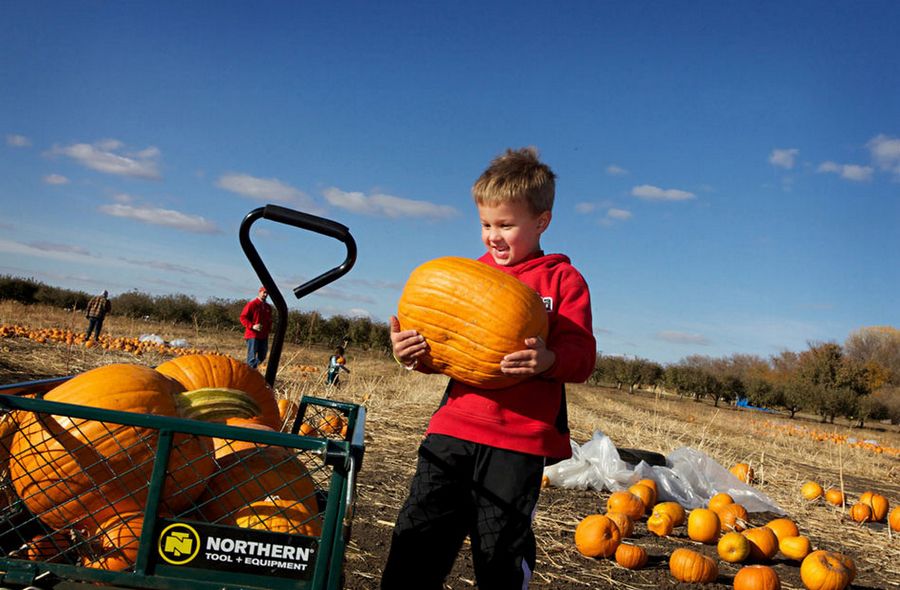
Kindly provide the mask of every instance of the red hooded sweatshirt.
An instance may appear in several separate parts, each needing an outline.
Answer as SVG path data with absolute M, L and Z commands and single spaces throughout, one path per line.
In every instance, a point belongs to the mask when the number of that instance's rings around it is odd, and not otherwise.
M 558 459 L 571 456 L 564 390 L 564 382 L 584 382 L 593 371 L 596 359 L 596 341 L 593 335 L 590 298 L 587 283 L 565 255 L 537 253 L 514 266 L 497 266 L 488 252 L 478 260 L 513 276 L 534 289 L 543 299 L 548 312 L 549 330 L 546 346 L 556 354 L 555 363 L 544 373 L 506 388 L 484 390 L 451 379 L 443 403 L 432 417 L 427 432 L 448 435 L 461 439 L 500 448 Z

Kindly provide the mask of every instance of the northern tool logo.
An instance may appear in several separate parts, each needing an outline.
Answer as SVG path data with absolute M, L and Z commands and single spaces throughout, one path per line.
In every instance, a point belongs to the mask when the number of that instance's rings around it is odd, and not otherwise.
M 168 526 L 162 531 L 159 537 L 158 551 L 163 560 L 174 565 L 183 565 L 191 561 L 198 555 L 201 546 L 199 533 L 192 527 L 183 523 L 176 523 Z

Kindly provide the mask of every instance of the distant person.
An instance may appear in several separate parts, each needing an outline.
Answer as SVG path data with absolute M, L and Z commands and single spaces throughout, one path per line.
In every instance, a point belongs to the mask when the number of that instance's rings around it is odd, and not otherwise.
M 514 385 L 498 389 L 481 389 L 450 378 L 440 405 L 431 417 L 424 439 L 419 446 L 416 472 L 411 481 L 408 496 L 398 514 L 381 583 L 382 590 L 414 587 L 423 590 L 441 590 L 467 535 L 470 539 L 477 586 L 482 589 L 526 588 L 535 568 L 536 542 L 532 528 L 545 462 L 568 458 L 572 452 L 567 421 L 565 383 L 583 383 L 594 370 L 596 353 L 588 283 L 563 254 L 545 254 L 539 240 L 551 222 L 556 176 L 532 148 L 509 150 L 495 158 L 474 184 L 472 192 L 478 213 L 481 239 L 487 251 L 478 261 L 513 276 L 536 291 L 545 302 L 550 329 L 546 340 L 534 335 L 523 340 L 521 350 L 508 354 L 498 365 L 503 374 L 525 378 Z M 390 335 L 394 358 L 408 369 L 433 372 L 421 362 L 429 347 L 422 335 L 390 317 Z
M 88 303 L 85 313 L 85 318 L 88 319 L 88 326 L 86 336 L 88 342 L 91 338 L 92 333 L 95 333 L 95 340 L 99 339 L 104 319 L 111 309 L 111 303 L 108 297 L 108 291 L 104 290 L 102 293 L 92 298 Z
M 339 383 L 339 375 L 342 370 L 350 374 L 350 370 L 346 365 L 346 360 L 344 356 L 344 349 L 341 345 L 335 349 L 335 353 L 330 358 L 327 373 L 327 384 L 337 386 Z
M 260 287 L 256 298 L 249 301 L 244 307 L 240 316 L 241 323 L 245 328 L 244 338 L 247 342 L 247 364 L 253 368 L 258 368 L 259 364 L 265 360 L 268 350 L 268 338 L 272 324 L 272 308 L 266 301 L 268 296 L 266 288 Z

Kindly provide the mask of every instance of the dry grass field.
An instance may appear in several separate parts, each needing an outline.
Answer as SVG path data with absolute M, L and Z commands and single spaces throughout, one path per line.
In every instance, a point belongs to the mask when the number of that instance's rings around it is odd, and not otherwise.
M 803 501 L 798 491 L 805 480 L 816 480 L 825 487 L 843 487 L 849 503 L 869 489 L 888 497 L 892 507 L 900 503 L 900 456 L 850 444 L 840 437 L 876 441 L 885 449 L 900 449 L 900 432 L 887 424 L 864 430 L 849 428 L 844 420 L 834 425 L 744 410 L 640 392 L 633 395 L 609 389 L 577 385 L 569 388 L 570 424 L 574 440 L 584 443 L 596 429 L 608 435 L 618 446 L 644 449 L 667 454 L 682 446 L 702 451 L 727 468 L 739 461 L 750 463 L 757 474 L 756 486 L 778 504 L 817 548 L 839 551 L 853 558 L 859 571 L 852 588 L 900 588 L 900 533 L 891 535 L 884 523 L 856 524 L 849 519 L 847 508 Z M 359 478 L 358 505 L 345 568 L 347 588 L 377 588 L 394 521 L 412 475 L 417 445 L 442 394 L 446 378 L 406 372 L 384 357 L 348 349 L 348 366 L 353 370 L 338 389 L 325 387 L 324 370 L 330 351 L 285 346 L 276 386 L 280 396 L 296 399 L 307 394 L 363 404 L 367 409 L 365 460 Z M 674 548 L 689 547 L 715 557 L 715 547 L 691 542 L 681 526 L 671 537 L 657 538 L 639 522 L 630 541 L 645 548 L 651 556 L 646 568 L 635 571 L 623 569 L 610 560 L 587 559 L 576 551 L 572 537 L 580 518 L 604 510 L 608 493 L 549 488 L 543 492 L 534 526 L 538 542 L 538 565 L 531 587 L 554 589 L 587 588 L 684 588 L 668 572 L 667 560 Z M 38 343 L 25 338 L 0 338 L 0 385 L 71 374 L 116 361 L 154 365 L 168 358 L 154 353 L 141 355 L 61 343 Z M 164 325 L 111 317 L 104 326 L 105 335 L 135 337 L 152 332 L 169 341 L 181 337 L 197 348 L 243 357 L 244 345 L 240 333 L 207 333 L 197 328 Z M 21 324 L 33 328 L 86 328 L 82 315 L 0 302 L 0 324 Z M 453 589 L 474 587 L 474 578 L 466 546 L 445 586 Z M 779 555 L 770 563 L 780 575 L 783 588 L 802 588 L 798 564 Z M 704 588 L 729 589 L 738 567 L 721 561 L 719 579 Z M 763 525 L 772 514 L 750 514 L 751 524 Z M 817 440 L 810 432 L 829 434 L 829 440 Z

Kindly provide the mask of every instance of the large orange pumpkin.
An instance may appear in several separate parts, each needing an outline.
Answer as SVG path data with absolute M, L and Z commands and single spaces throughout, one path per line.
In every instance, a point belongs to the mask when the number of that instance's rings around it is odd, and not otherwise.
M 504 388 L 522 379 L 500 372 L 500 361 L 508 354 L 525 348 L 524 342 L 527 338 L 540 337 L 546 340 L 548 329 L 547 313 L 543 302 L 536 292 L 512 276 L 478 261 L 457 257 L 441 257 L 422 264 L 411 273 L 398 302 L 398 317 L 403 330 L 414 329 L 425 338 L 430 350 L 418 360 L 434 370 L 471 385 L 487 389 Z
M 259 416 L 254 420 L 279 431 L 282 423 L 274 392 L 260 373 L 245 363 L 224 355 L 208 354 L 197 354 L 177 357 L 158 366 L 155 370 L 176 380 L 183 385 L 186 390 L 192 390 L 211 387 L 235 389 L 249 393 L 259 408 Z
M 811 551 L 811 544 L 807 536 L 797 535 L 799 536 L 784 537 L 779 540 L 779 548 L 782 554 L 789 559 L 797 561 L 802 561 Z
M 262 445 L 244 441 L 229 441 L 229 445 L 219 449 L 216 459 L 219 469 L 207 482 L 207 489 L 198 502 L 201 514 L 210 522 L 233 524 L 239 509 L 272 496 L 291 502 L 305 502 L 315 498 L 315 485 L 305 465 L 291 450 L 285 447 Z
M 311 498 L 305 502 L 272 498 L 252 503 L 238 510 L 234 519 L 237 527 L 255 529 L 290 534 L 301 534 L 309 536 L 320 536 L 322 522 L 317 510 L 310 510 L 310 506 L 315 506 L 315 499 Z
M 607 500 L 607 511 L 612 512 L 619 512 L 625 514 L 634 520 L 639 520 L 643 515 L 645 511 L 645 506 L 642 499 L 629 491 L 614 491 Z
M 859 502 L 868 505 L 871 509 L 873 521 L 878 522 L 882 521 L 887 516 L 889 509 L 889 502 L 885 496 L 871 491 L 866 491 L 859 497 Z
M 31 511 L 53 529 L 74 527 L 84 523 L 90 530 L 117 513 L 144 510 L 158 436 L 157 430 L 66 417 L 26 413 L 20 420 L 20 428 L 14 436 L 11 447 L 10 477 L 17 493 Z M 46 400 L 121 411 L 167 416 L 179 416 L 177 398 L 185 389 L 176 381 L 147 367 L 127 364 L 113 364 L 88 371 L 72 378 L 45 394 Z M 203 491 L 201 483 L 215 469 L 209 439 L 176 434 L 163 491 L 163 507 L 176 512 L 185 508 Z
M 733 586 L 734 590 L 781 590 L 780 578 L 774 569 L 770 567 L 762 565 L 750 565 L 740 569 L 735 576 L 733 582 Z
M 718 516 L 713 510 L 702 508 L 698 508 L 691 511 L 688 517 L 687 524 L 687 532 L 690 539 L 701 543 L 708 544 L 716 543 L 720 534 L 720 521 Z
M 751 547 L 750 558 L 754 561 L 760 562 L 772 559 L 778 551 L 779 547 L 778 539 L 774 531 L 767 527 L 756 527 L 745 530 L 743 533 L 748 539 Z
M 781 518 L 777 518 L 772 520 L 765 525 L 768 528 L 772 529 L 779 541 L 784 538 L 797 536 L 800 534 L 797 526 L 795 522 L 789 518 L 783 517 Z

